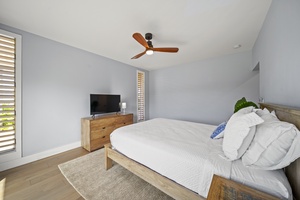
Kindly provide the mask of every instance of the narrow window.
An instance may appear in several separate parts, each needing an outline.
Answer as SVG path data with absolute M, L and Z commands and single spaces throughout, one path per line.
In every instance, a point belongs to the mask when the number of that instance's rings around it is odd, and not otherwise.
M 145 119 L 145 73 L 141 71 L 137 71 L 137 122 L 144 121 Z
M 21 82 L 21 74 L 20 55 L 21 36 L 1 30 L 0 31 L 0 161 L 5 161 L 21 157 L 21 122 L 20 118 L 21 114 L 20 102 L 21 96 L 20 86 Z

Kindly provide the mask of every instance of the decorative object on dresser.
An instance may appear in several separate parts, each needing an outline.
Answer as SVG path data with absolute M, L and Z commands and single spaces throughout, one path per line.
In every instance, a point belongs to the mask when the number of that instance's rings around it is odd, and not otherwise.
M 124 115 L 125 114 L 126 104 L 126 102 L 121 102 L 120 105 L 121 111 Z
M 133 123 L 133 115 L 132 113 L 124 114 L 117 114 L 113 113 L 115 114 L 109 114 L 93 117 L 82 118 L 81 121 L 81 143 L 82 147 L 89 151 L 93 151 L 100 148 L 104 146 L 104 144 L 109 143 L 110 141 L 110 134 L 116 129 L 120 127 L 128 125 Z

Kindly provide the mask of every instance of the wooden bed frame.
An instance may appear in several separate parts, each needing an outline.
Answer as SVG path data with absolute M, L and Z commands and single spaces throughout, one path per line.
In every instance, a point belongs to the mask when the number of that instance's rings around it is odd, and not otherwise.
M 208 195 L 207 200 L 218 200 L 222 199 L 229 200 L 235 200 L 239 199 L 248 200 L 279 200 L 278 198 L 268 194 L 256 190 L 252 188 L 242 184 L 222 177 L 214 174 L 213 177 L 210 187 Z
M 105 144 L 105 165 L 106 171 L 112 167 L 112 161 L 114 161 L 125 168 L 146 181 L 156 187 L 162 191 L 175 199 L 198 200 L 204 200 L 205 198 L 190 190 L 163 176 L 158 173 L 139 163 L 135 161 L 112 149 L 111 144 Z M 261 103 L 261 108 L 266 108 L 271 111 L 275 111 L 277 115 L 280 120 L 289 122 L 295 124 L 300 131 L 300 109 L 271 104 Z M 300 200 L 300 158 L 299 158 L 285 169 L 286 174 L 291 186 L 293 191 L 294 199 Z

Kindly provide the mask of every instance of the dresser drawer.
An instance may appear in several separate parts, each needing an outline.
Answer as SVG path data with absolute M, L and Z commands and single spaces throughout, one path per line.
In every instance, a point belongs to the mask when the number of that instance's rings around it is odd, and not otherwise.
M 98 149 L 102 147 L 106 144 L 110 142 L 110 136 L 108 136 L 110 135 L 106 136 L 103 138 L 99 138 L 92 141 L 94 142 L 91 142 L 90 149 L 89 151 L 93 151 Z
M 113 131 L 114 129 L 115 131 L 115 126 L 106 126 L 108 127 L 103 127 L 95 129 L 91 129 L 91 140 L 101 138 L 105 136 L 109 136 Z
M 125 126 L 123 125 L 128 125 L 133 123 L 133 119 L 132 116 L 121 116 L 123 117 L 116 118 L 115 124 L 119 126 L 121 125 Z
M 81 141 L 82 147 L 88 150 L 88 151 L 92 151 L 103 147 L 104 145 L 105 144 L 110 142 L 110 134 L 116 129 L 120 127 L 128 125 L 133 123 L 133 114 L 110 114 L 112 115 L 107 115 L 101 116 L 94 118 L 82 118 L 81 121 Z
M 104 120 L 96 119 L 91 121 L 90 124 L 91 122 L 91 129 L 96 129 L 105 127 L 110 126 L 114 124 L 115 124 L 116 119 L 112 118 L 107 118 Z

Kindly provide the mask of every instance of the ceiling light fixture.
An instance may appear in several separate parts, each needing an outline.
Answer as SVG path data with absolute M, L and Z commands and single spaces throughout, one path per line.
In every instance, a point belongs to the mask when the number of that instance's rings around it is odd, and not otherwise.
M 146 51 L 147 56 L 148 55 L 152 55 L 153 54 L 153 50 L 149 49 Z
M 241 44 L 236 44 L 238 45 L 234 45 L 233 48 L 236 49 L 240 48 L 241 46 Z

